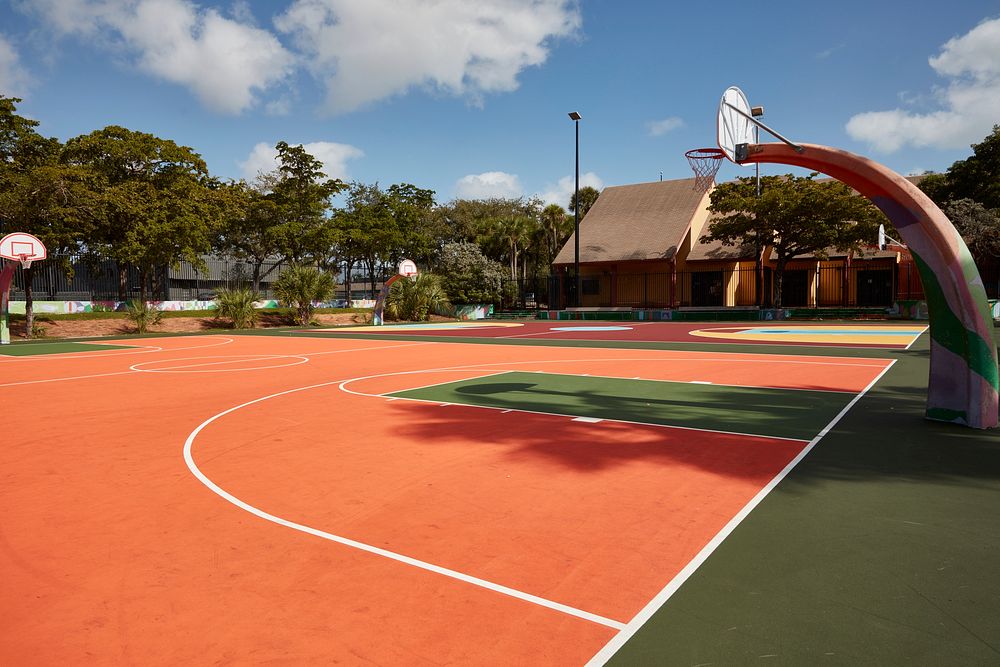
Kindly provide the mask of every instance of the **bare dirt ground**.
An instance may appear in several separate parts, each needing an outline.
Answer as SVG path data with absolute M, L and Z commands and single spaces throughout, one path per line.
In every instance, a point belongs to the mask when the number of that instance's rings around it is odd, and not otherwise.
M 135 333 L 135 327 L 126 319 L 82 319 L 76 320 L 36 321 L 36 328 L 41 327 L 44 331 L 44 338 L 68 338 L 129 335 Z M 173 317 L 162 319 L 159 325 L 148 329 L 152 333 L 167 332 L 171 333 L 190 332 L 224 329 L 229 327 L 229 321 L 202 317 Z M 361 324 L 366 322 L 365 313 L 340 313 L 336 314 L 318 314 L 314 316 L 315 320 L 326 326 Z M 267 328 L 294 325 L 291 321 L 282 316 L 263 314 L 257 328 Z M 25 322 L 21 320 L 12 322 L 11 329 L 12 338 L 25 338 Z

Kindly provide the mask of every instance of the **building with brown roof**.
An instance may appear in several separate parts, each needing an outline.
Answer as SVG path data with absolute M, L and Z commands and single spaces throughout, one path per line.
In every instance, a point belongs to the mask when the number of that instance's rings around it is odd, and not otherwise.
M 738 247 L 700 240 L 710 225 L 709 194 L 694 190 L 694 178 L 607 187 L 580 223 L 580 257 L 581 293 L 578 305 L 575 296 L 574 265 L 575 239 L 572 235 L 553 261 L 554 273 L 559 277 L 560 305 L 585 308 L 648 309 L 695 307 L 759 307 L 769 305 L 774 259 L 770 248 Z M 783 306 L 889 306 L 898 298 L 922 298 L 914 268 L 905 262 L 909 255 L 895 250 L 881 251 L 873 250 L 853 255 L 831 250 L 827 258 L 799 257 L 787 266 L 783 280 Z M 758 273 L 757 252 L 763 260 Z

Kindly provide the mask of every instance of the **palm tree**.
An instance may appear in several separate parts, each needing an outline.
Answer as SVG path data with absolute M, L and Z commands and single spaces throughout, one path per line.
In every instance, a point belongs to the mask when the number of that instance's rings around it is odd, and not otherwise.
M 546 243 L 549 253 L 549 260 L 554 259 L 560 247 L 569 235 L 571 228 L 570 224 L 571 220 L 567 215 L 565 209 L 557 204 L 549 204 L 541 213 L 541 223 L 545 233 Z
M 447 295 L 443 289 L 440 278 L 434 274 L 422 273 L 412 279 L 402 279 L 393 283 L 386 298 L 385 311 L 387 317 L 397 320 L 418 321 L 425 321 L 429 319 L 431 313 L 443 313 L 451 310 L 451 305 Z
M 314 309 L 313 302 L 329 299 L 335 288 L 334 280 L 331 274 L 312 266 L 294 264 L 279 276 L 273 287 L 275 294 L 282 303 L 295 309 L 297 323 L 304 326 L 310 322 Z

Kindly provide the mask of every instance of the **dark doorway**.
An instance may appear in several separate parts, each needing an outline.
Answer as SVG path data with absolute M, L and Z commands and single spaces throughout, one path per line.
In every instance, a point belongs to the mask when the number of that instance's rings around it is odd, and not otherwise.
M 720 307 L 724 305 L 723 292 L 723 271 L 714 271 L 712 272 L 695 272 L 691 274 L 691 306 L 716 306 Z
M 795 270 L 789 271 L 787 270 L 783 272 L 782 281 L 782 307 L 800 307 L 809 305 L 808 292 L 808 270 Z
M 857 272 L 857 306 L 890 306 L 893 300 L 892 275 L 891 270 L 865 270 Z

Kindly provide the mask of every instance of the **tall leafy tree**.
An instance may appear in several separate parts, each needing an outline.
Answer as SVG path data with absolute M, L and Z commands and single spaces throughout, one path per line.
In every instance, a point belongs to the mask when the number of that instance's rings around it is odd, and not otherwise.
M 972 255 L 981 266 L 996 262 L 1000 255 L 1000 209 L 993 211 L 988 210 L 980 203 L 971 199 L 966 198 L 947 202 L 944 211 L 964 239 Z
M 710 195 L 711 203 L 709 210 L 722 216 L 712 223 L 702 241 L 721 241 L 725 246 L 752 244 L 757 239 L 763 246 L 770 245 L 776 254 L 774 289 L 776 307 L 781 307 L 782 277 L 788 262 L 797 255 L 811 255 L 824 259 L 831 247 L 842 251 L 856 251 L 875 240 L 878 224 L 885 219 L 874 205 L 839 181 L 817 181 L 814 174 L 807 177 L 771 176 L 762 178 L 762 193 L 757 197 L 754 178 L 743 178 L 717 186 Z
M 67 275 L 73 271 L 68 255 L 77 251 L 90 230 L 94 216 L 92 175 L 88 170 L 64 164 L 60 161 L 62 146 L 58 140 L 41 136 L 35 129 L 39 123 L 16 114 L 17 98 L 0 98 L 0 235 L 12 231 L 28 232 L 38 237 L 50 252 L 51 261 L 59 261 Z M 23 270 L 26 304 L 27 336 L 31 338 L 34 322 L 32 285 L 38 264 Z
M 918 186 L 942 208 L 951 200 L 970 199 L 980 203 L 985 209 L 992 210 L 1000 209 L 1000 125 L 994 125 L 992 132 L 980 143 L 971 145 L 974 154 L 965 159 L 954 162 L 948 169 L 946 173 L 926 176 Z
M 340 259 L 346 265 L 348 277 L 344 281 L 350 290 L 350 274 L 355 264 L 363 266 L 367 272 L 371 291 L 375 291 L 382 267 L 389 262 L 402 243 L 401 235 L 392 214 L 386 193 L 376 184 L 354 182 L 349 187 L 344 210 L 334 217 L 335 241 Z
M 159 267 L 175 264 L 183 259 L 200 265 L 202 254 L 209 252 L 220 213 L 220 200 L 211 191 L 218 185 L 209 176 L 205 162 L 192 149 L 152 135 L 117 126 L 110 126 L 67 141 L 64 157 L 68 164 L 87 167 L 94 172 L 101 201 L 92 247 L 105 256 L 115 260 L 119 268 L 119 297 L 124 301 L 127 292 L 126 266 L 137 266 L 140 276 L 140 299 L 145 300 L 149 276 Z
M 281 223 L 277 231 L 280 237 L 282 251 L 286 259 L 296 263 L 308 260 L 316 261 L 326 254 L 333 241 L 333 228 L 330 220 L 331 198 L 348 187 L 340 179 L 328 179 L 322 170 L 323 164 L 300 145 L 290 145 L 282 140 L 276 146 L 279 164 L 279 176 L 267 197 L 274 204 Z
M 422 265 L 428 266 L 448 235 L 448 230 L 440 217 L 434 214 L 434 191 L 407 183 L 389 185 L 385 193 L 388 209 L 399 230 L 401 244 L 398 250 L 398 256 L 392 258 L 391 262 L 396 263 L 404 255 Z
M 261 274 L 265 261 L 282 255 L 281 221 L 276 203 L 267 196 L 270 190 L 270 183 L 276 180 L 276 172 L 259 177 L 251 184 L 241 181 L 230 183 L 219 188 L 218 195 L 223 203 L 223 217 L 217 244 L 221 252 L 252 265 L 252 290 L 258 292 L 261 279 L 267 276 Z

